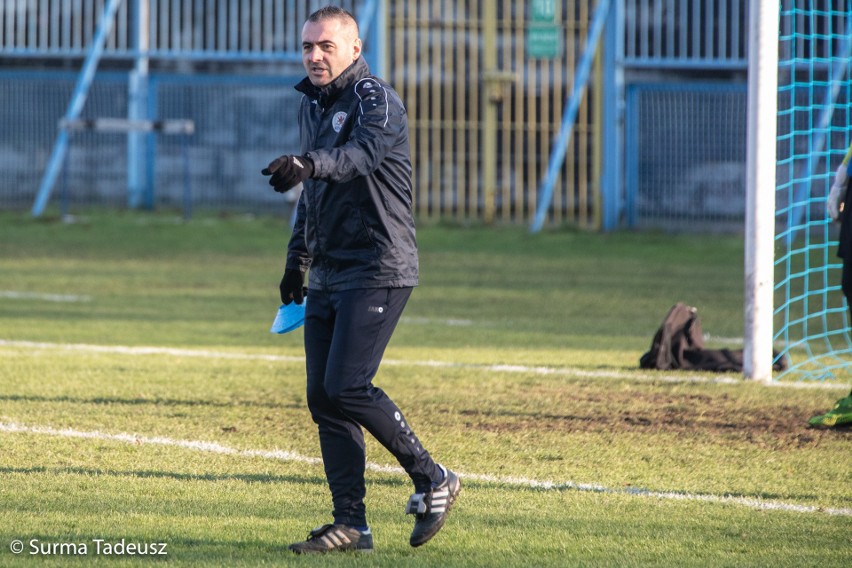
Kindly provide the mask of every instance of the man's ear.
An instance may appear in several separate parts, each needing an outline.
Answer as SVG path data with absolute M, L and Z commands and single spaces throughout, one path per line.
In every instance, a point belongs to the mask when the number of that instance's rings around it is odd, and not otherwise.
M 356 39 L 353 45 L 353 62 L 358 59 L 361 54 L 362 48 L 362 43 L 360 38 L 356 38 Z

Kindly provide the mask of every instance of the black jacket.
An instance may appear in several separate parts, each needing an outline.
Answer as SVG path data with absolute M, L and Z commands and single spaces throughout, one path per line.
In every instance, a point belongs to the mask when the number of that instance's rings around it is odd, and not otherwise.
M 315 168 L 313 178 L 305 181 L 297 207 L 296 223 L 288 246 L 287 269 L 310 268 L 309 289 L 332 291 L 361 288 L 410 287 L 418 285 L 418 260 L 412 209 L 411 165 L 406 111 L 398 95 L 387 83 L 371 74 L 363 58 L 359 58 L 329 85 L 318 89 L 306 77 L 295 88 L 303 94 L 298 117 L 301 141 L 301 153 L 312 158 Z

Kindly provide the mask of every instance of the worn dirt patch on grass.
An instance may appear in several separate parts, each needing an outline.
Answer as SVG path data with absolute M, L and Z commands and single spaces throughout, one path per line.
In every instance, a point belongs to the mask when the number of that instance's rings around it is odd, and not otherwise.
M 464 409 L 460 412 L 469 428 L 493 432 L 542 431 L 630 433 L 671 433 L 681 435 L 737 440 L 772 449 L 795 448 L 819 445 L 826 437 L 849 436 L 852 440 L 852 428 L 814 429 L 807 425 L 807 419 L 829 408 L 801 408 L 790 405 L 745 405 L 734 397 L 724 394 L 716 397 L 703 394 L 662 392 L 636 389 L 631 391 L 615 390 L 606 394 L 578 392 L 574 395 L 551 397 L 553 404 L 539 410 L 524 408 L 513 410 L 491 410 L 486 407 Z

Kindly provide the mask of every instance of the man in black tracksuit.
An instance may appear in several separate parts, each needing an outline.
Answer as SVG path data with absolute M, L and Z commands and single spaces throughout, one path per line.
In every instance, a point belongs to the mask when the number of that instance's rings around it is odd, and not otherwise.
M 461 487 L 457 474 L 435 463 L 413 432 L 401 411 L 382 390 L 371 383 L 413 287 L 418 284 L 418 260 L 412 209 L 412 185 L 406 112 L 397 93 L 385 82 L 371 74 L 361 55 L 357 24 L 351 14 L 334 6 L 313 13 L 303 27 L 303 60 L 308 76 L 295 87 L 303 94 L 298 115 L 302 154 L 281 156 L 262 171 L 276 191 L 284 192 L 303 182 L 280 291 L 283 303 L 303 301 L 304 274 L 310 269 L 304 331 L 307 375 L 307 404 L 318 428 L 323 462 L 332 497 L 334 522 L 312 530 L 307 540 L 289 546 L 296 553 L 347 550 L 371 551 L 373 544 L 365 513 L 365 451 L 363 427 L 393 454 L 411 478 L 416 489 L 405 510 L 416 517 L 410 545 L 423 545 L 439 531 Z

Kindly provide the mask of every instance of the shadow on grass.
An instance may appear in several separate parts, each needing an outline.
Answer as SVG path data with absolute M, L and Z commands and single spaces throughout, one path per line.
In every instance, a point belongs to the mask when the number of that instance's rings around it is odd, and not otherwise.
M 320 485 L 326 488 L 327 482 L 324 476 L 281 475 L 259 474 L 198 474 L 150 470 L 109 470 L 79 467 L 65 467 L 53 468 L 41 466 L 27 468 L 0 467 L 0 475 L 9 474 L 20 474 L 79 475 L 89 477 L 95 477 L 102 476 L 119 478 L 124 477 L 132 477 L 142 479 L 170 479 L 182 481 L 206 481 L 210 482 L 227 481 L 239 481 L 247 483 L 278 484 L 299 484 Z M 410 484 L 407 480 L 391 478 L 369 479 L 367 485 L 385 486 L 392 487 L 406 486 Z
M 208 407 L 219 408 L 236 407 L 249 407 L 283 409 L 305 409 L 304 402 L 282 403 L 253 401 L 247 400 L 215 401 L 192 399 L 136 398 L 102 397 L 84 398 L 63 396 L 55 397 L 48 397 L 32 395 L 5 395 L 0 397 L 0 401 L 13 402 L 69 403 L 76 404 L 109 405 L 135 405 Z
M 812 494 L 799 495 L 777 494 L 764 492 L 753 494 L 738 492 L 719 494 L 660 489 L 649 489 L 638 487 L 608 487 L 592 484 L 569 482 L 548 484 L 547 486 L 525 486 L 516 484 L 508 485 L 500 482 L 469 479 L 464 479 L 464 486 L 467 490 L 510 489 L 514 492 L 528 492 L 539 493 L 576 491 L 580 492 L 618 495 L 653 496 L 664 495 L 674 499 L 682 498 L 692 500 L 713 499 L 749 500 L 762 501 L 794 498 L 803 501 L 817 501 L 819 496 Z M 276 484 L 304 484 L 326 486 L 326 479 L 321 476 L 280 475 L 260 474 L 197 474 L 150 470 L 111 470 L 77 467 L 50 468 L 41 466 L 29 468 L 0 468 L 0 474 L 23 474 L 80 475 L 88 477 L 104 476 L 115 477 L 132 477 L 142 479 L 170 479 L 182 481 L 203 481 L 207 482 L 236 481 L 247 483 Z M 409 481 L 401 476 L 393 477 L 369 477 L 366 485 L 393 487 L 409 486 Z

